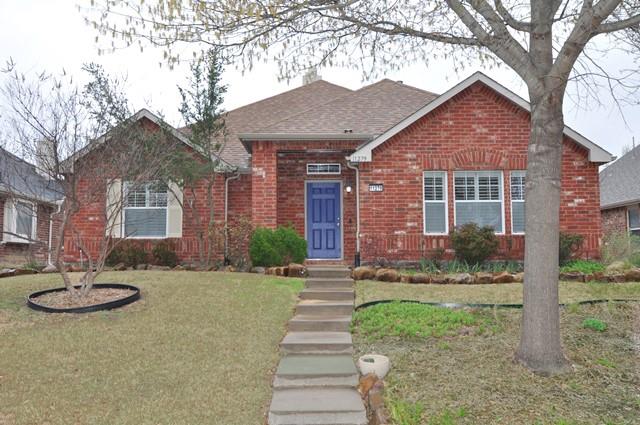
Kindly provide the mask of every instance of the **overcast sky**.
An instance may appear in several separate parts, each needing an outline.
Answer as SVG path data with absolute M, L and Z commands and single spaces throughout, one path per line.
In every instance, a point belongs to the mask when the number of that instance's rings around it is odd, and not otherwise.
M 0 0 L 0 60 L 4 63 L 11 57 L 21 71 L 40 71 L 59 72 L 64 68 L 66 72 L 80 77 L 82 63 L 95 62 L 102 64 L 108 73 L 127 77 L 127 93 L 135 108 L 145 107 L 163 114 L 171 124 L 181 125 L 178 109 L 179 99 L 177 84 L 184 85 L 189 70 L 186 65 L 170 70 L 159 66 L 162 56 L 160 51 L 147 49 L 142 53 L 134 48 L 98 56 L 94 31 L 85 25 L 77 4 L 88 5 L 90 0 Z M 624 117 L 603 89 L 600 97 L 604 105 L 599 107 L 595 102 L 581 103 L 579 108 L 571 101 L 565 102 L 565 121 L 570 126 L 614 154 L 619 155 L 624 145 L 630 145 L 633 135 L 640 144 L 640 106 L 624 106 Z M 472 66 L 458 74 L 452 71 L 451 63 L 441 62 L 427 66 L 413 65 L 399 71 L 385 74 L 386 77 L 440 94 L 473 72 L 480 70 L 512 90 L 526 98 L 526 88 L 516 75 L 505 69 L 487 69 Z M 276 66 L 267 64 L 245 73 L 229 67 L 224 74 L 224 81 L 229 87 L 224 104 L 227 110 L 297 87 L 301 84 L 302 77 L 286 82 L 278 82 Z M 362 81 L 362 75 L 359 71 L 331 68 L 318 71 L 324 80 L 354 89 L 371 82 Z M 610 55 L 606 61 L 607 68 L 613 71 L 637 65 L 625 57 Z

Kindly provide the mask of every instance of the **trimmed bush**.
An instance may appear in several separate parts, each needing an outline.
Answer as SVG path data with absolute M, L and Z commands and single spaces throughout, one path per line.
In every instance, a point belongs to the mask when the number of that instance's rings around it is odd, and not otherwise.
M 260 227 L 255 229 L 251 237 L 249 251 L 253 266 L 267 267 L 282 266 L 292 263 L 301 263 L 305 260 L 307 251 L 307 244 L 304 238 L 300 237 L 294 229 L 290 227 L 281 226 L 274 230 Z
M 161 241 L 154 246 L 152 250 L 152 255 L 154 260 L 154 264 L 158 265 L 163 266 L 175 267 L 178 263 L 178 257 L 172 245 L 167 241 Z
M 106 266 L 113 266 L 117 264 L 122 263 L 129 267 L 134 267 L 140 264 L 147 263 L 149 255 L 141 245 L 132 241 L 126 240 L 119 243 L 109 254 L 105 262 Z
M 570 261 L 575 251 L 579 250 L 583 243 L 584 239 L 583 235 L 570 233 L 560 232 L 559 243 L 559 262 L 561 266 L 565 264 Z
M 454 229 L 451 235 L 451 239 L 454 250 L 455 248 L 456 257 L 470 265 L 482 264 L 490 257 L 497 252 L 498 244 L 498 240 L 492 227 L 488 226 L 480 227 L 474 223 L 468 223 Z

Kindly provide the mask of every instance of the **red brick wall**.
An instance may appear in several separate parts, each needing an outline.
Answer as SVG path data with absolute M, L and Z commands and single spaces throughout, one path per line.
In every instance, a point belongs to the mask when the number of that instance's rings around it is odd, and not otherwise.
M 32 244 L 8 243 L 0 242 L 0 266 L 21 266 L 32 260 L 42 264 L 46 263 L 48 254 L 49 228 L 50 214 L 53 212 L 53 208 L 45 205 L 38 205 L 37 216 L 36 237 L 39 242 Z M 5 199 L 0 197 L 0 232 L 3 228 L 4 218 L 4 209 Z
M 628 224 L 627 207 L 625 206 L 623 207 L 614 208 L 603 210 L 601 211 L 603 232 L 605 235 L 611 233 L 623 233 L 628 231 Z
M 528 113 L 484 86 L 478 83 L 418 121 L 373 151 L 373 162 L 361 164 L 361 215 L 362 255 L 363 261 L 371 261 L 379 257 L 398 260 L 415 260 L 428 255 L 433 248 L 450 248 L 447 236 L 423 236 L 423 200 L 422 177 L 425 170 L 446 170 L 448 177 L 448 212 L 450 229 L 454 221 L 453 172 L 457 170 L 503 170 L 504 187 L 505 235 L 500 237 L 499 257 L 520 259 L 523 255 L 524 237 L 511 234 L 509 171 L 526 169 L 526 156 L 530 125 Z M 561 222 L 561 230 L 583 234 L 585 239 L 583 256 L 598 256 L 601 236 L 599 201 L 598 165 L 589 162 L 587 151 L 569 139 L 565 139 L 563 150 Z M 384 183 L 384 191 L 380 193 L 368 192 L 369 183 Z

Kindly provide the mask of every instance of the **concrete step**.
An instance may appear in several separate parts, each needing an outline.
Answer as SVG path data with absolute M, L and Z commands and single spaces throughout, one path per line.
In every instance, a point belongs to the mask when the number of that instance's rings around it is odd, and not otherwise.
M 346 267 L 334 266 L 311 266 L 307 268 L 309 278 L 346 278 L 350 277 L 351 273 L 350 269 Z
M 332 387 L 355 388 L 359 382 L 359 375 L 352 358 L 348 355 L 290 355 L 282 358 L 275 376 L 273 386 L 278 389 L 291 388 L 326 387 Z
M 269 425 L 363 425 L 367 423 L 365 407 L 359 394 L 355 389 L 337 388 L 306 388 L 304 389 L 278 389 L 274 390 L 269 416 Z
M 353 301 L 355 298 L 355 293 L 353 289 L 326 288 L 322 289 L 304 289 L 300 294 L 300 299 L 307 300 L 324 300 L 329 301 L 334 300 L 349 301 Z
M 354 308 L 354 301 L 333 301 L 311 300 L 301 300 L 296 307 L 296 314 L 301 315 L 327 315 L 331 316 L 342 315 L 352 315 Z
M 334 288 L 342 288 L 347 289 L 352 288 L 354 284 L 354 280 L 350 278 L 308 278 L 305 283 L 305 287 L 309 289 Z
M 353 352 L 352 339 L 350 332 L 289 332 L 283 339 L 280 345 L 281 349 L 284 354 L 349 354 Z
M 288 327 L 289 331 L 297 332 L 306 331 L 324 331 L 345 332 L 349 331 L 351 320 L 351 315 L 338 315 L 334 316 L 324 315 L 295 315 L 289 322 Z

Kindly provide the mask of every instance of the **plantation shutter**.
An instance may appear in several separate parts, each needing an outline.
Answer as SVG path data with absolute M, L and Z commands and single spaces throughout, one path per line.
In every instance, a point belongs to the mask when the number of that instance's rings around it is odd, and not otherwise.
M 1 240 L 6 241 L 11 241 L 12 239 L 11 235 L 7 232 L 12 232 L 12 224 L 14 219 L 13 216 L 13 203 L 8 199 L 4 199 L 4 209 L 3 228 L 3 232 Z
M 183 192 L 179 185 L 172 182 L 168 184 L 167 209 L 168 218 L 167 227 L 167 237 L 178 238 L 182 237 L 182 225 L 183 219 L 182 217 L 183 213 L 182 208 Z
M 118 238 L 122 237 L 122 210 L 123 206 L 122 193 L 122 181 L 119 179 L 115 179 L 108 183 L 106 201 L 106 215 L 107 221 L 105 231 L 105 233 L 113 237 Z

